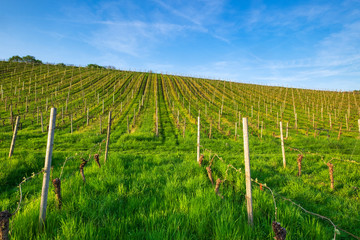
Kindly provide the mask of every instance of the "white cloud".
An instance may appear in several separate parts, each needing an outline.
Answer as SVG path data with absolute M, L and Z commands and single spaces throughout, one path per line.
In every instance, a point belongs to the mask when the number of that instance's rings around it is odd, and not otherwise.
M 106 49 L 122 53 L 125 53 L 137 57 L 149 53 L 152 48 L 157 44 L 160 44 L 162 41 L 174 38 L 180 35 L 185 31 L 199 31 L 196 27 L 165 23 L 148 23 L 140 21 L 100 21 L 99 24 L 102 25 L 99 29 L 93 32 L 89 39 L 89 43 L 101 49 Z

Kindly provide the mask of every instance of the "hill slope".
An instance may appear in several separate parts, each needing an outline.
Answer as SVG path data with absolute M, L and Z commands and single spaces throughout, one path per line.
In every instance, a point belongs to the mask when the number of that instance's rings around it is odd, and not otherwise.
M 334 228 L 330 222 L 307 213 L 285 199 L 290 199 L 308 210 L 330 218 L 337 227 L 359 236 L 360 143 L 358 126 L 360 94 L 356 92 L 332 92 L 264 86 L 158 74 L 52 65 L 34 65 L 19 63 L 0 62 L 1 99 L 0 106 L 0 167 L 0 210 L 16 211 L 19 200 L 18 184 L 33 172 L 37 173 L 43 169 L 50 108 L 57 107 L 52 178 L 61 178 L 62 208 L 58 209 L 52 185 L 49 190 L 46 230 L 38 232 L 38 223 L 42 173 L 22 184 L 21 208 L 11 219 L 11 238 L 17 239 L 272 239 L 274 235 L 271 225 L 274 219 L 287 229 L 287 239 L 328 239 L 334 236 Z M 254 226 L 247 225 L 242 128 L 242 117 L 249 118 L 251 171 L 253 192 Z M 196 158 L 197 118 L 201 116 L 201 152 L 204 156 L 203 166 L 199 167 Z M 20 116 L 20 126 L 13 156 L 8 158 L 13 126 L 16 116 Z M 111 134 L 108 160 L 104 164 L 104 151 L 109 110 L 112 114 Z M 279 124 L 280 120 L 283 124 L 286 150 L 287 167 L 283 168 Z M 330 190 L 328 161 L 334 165 L 335 188 Z M 90 160 L 84 168 L 86 184 L 82 180 L 79 170 L 81 159 Z M 297 176 L 298 170 L 298 153 L 303 155 L 301 176 Z M 211 166 L 214 185 L 209 180 L 205 166 Z M 275 193 L 276 212 L 271 193 L 264 186 L 265 182 Z M 338 239 L 351 239 L 350 235 L 341 230 Z M 218 195 L 214 193 L 216 178 L 221 180 Z M 93 158 L 94 154 L 100 154 L 100 169 Z

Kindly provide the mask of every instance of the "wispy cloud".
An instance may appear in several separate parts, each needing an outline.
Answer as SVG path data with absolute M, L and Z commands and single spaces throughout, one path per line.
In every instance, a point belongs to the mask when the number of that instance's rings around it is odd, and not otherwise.
M 168 23 L 150 23 L 139 21 L 99 21 L 98 24 L 102 25 L 100 28 L 93 32 L 89 39 L 89 43 L 101 49 L 107 49 L 122 53 L 124 53 L 138 57 L 141 55 L 147 54 L 156 44 L 161 44 L 162 41 L 172 39 L 181 35 L 185 31 L 202 31 L 193 26 L 180 25 Z
M 310 22 L 318 21 L 322 21 L 326 15 L 331 9 L 331 7 L 327 5 L 322 5 L 309 4 L 305 5 L 301 5 L 289 7 L 288 9 L 284 9 L 270 8 L 263 5 L 258 6 L 254 8 L 244 11 L 241 15 L 241 23 L 238 27 L 250 30 L 254 30 L 260 28 L 268 27 L 273 28 L 283 28 L 296 29 L 301 26 L 308 24 Z
M 152 0 L 155 2 L 165 10 L 170 12 L 170 15 L 176 16 L 177 18 L 169 18 L 176 22 L 184 20 L 192 25 L 195 25 L 197 29 L 201 32 L 206 33 L 215 38 L 227 43 L 230 43 L 230 40 L 223 35 L 224 29 L 233 24 L 223 21 L 220 17 L 224 12 L 225 1 L 221 0 L 208 0 L 202 1 L 196 0 L 189 2 L 185 4 L 181 1 L 177 1 L 165 2 L 161 0 Z
M 183 1 L 172 1 L 166 3 L 160 0 L 153 0 L 157 3 L 162 7 L 167 10 L 171 13 L 192 23 L 203 27 L 207 25 L 212 24 L 217 20 L 218 15 L 222 13 L 225 1 L 221 0 L 208 0 L 202 1 L 196 0 L 189 2 L 185 5 Z

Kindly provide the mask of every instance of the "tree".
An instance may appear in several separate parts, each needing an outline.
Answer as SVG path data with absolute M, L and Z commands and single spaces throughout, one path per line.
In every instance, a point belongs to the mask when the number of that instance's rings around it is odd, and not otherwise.
M 23 59 L 23 62 L 27 63 L 42 64 L 42 61 L 38 60 L 33 56 L 28 55 L 26 56 L 25 56 L 21 59 Z
M 11 57 L 11 59 L 10 57 L 8 61 L 11 62 L 22 62 L 23 60 L 20 56 L 16 55 L 14 56 Z
M 88 64 L 87 67 L 89 68 L 93 68 L 98 69 L 105 68 L 105 67 L 97 65 L 98 64 Z
M 15 56 L 14 56 L 10 58 L 9 57 L 9 62 L 20 62 L 29 63 L 38 64 L 42 64 L 42 61 L 38 60 L 33 56 L 28 55 L 23 57 L 21 57 L 17 55 Z

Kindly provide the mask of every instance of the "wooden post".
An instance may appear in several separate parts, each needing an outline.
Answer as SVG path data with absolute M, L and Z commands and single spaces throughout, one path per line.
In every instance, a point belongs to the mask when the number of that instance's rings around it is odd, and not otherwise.
M 185 138 L 186 124 L 186 119 L 184 115 L 184 121 L 183 134 L 183 138 Z
M 212 122 L 210 122 L 209 136 L 209 139 L 211 139 L 212 131 Z
M 42 132 L 44 132 L 43 119 L 43 115 L 41 110 L 41 128 Z
M 132 124 L 133 128 L 135 126 L 136 118 L 136 112 L 134 111 L 136 111 L 134 107 L 133 121 L 133 126 Z
M 64 124 L 64 120 L 63 115 L 64 111 L 64 107 L 62 106 L 61 116 L 61 120 L 62 124 Z
M 346 126 L 346 130 L 349 131 L 348 118 L 347 114 L 345 114 Z
M 46 113 L 48 110 L 48 98 L 46 98 Z
M 341 136 L 342 130 L 342 123 L 340 123 L 338 135 L 338 139 L 339 141 Z
M 157 101 L 156 103 L 156 117 L 155 115 L 156 119 L 156 136 L 157 138 L 159 134 L 158 123 L 158 112 Z
M 198 124 L 197 139 L 197 160 L 199 163 L 200 153 L 200 116 L 198 116 Z
M 221 125 L 220 121 L 221 123 L 221 113 L 219 109 L 219 116 L 218 125 L 218 129 L 220 129 Z
M 87 126 L 89 126 L 89 109 L 87 107 Z
M 286 140 L 288 137 L 289 123 L 290 122 L 287 122 L 286 129 Z
M 12 156 L 15 144 L 15 142 L 17 134 L 18 128 L 20 117 L 21 116 L 17 116 L 16 119 L 16 121 L 14 131 L 12 140 L 10 148 L 9 157 L 10 158 Z
M 100 129 L 100 134 L 102 134 L 102 118 L 100 113 L 99 116 L 99 129 L 100 127 L 99 131 Z
M 127 114 L 127 133 L 129 134 L 130 133 L 129 124 L 129 117 Z
M 105 156 L 104 161 L 106 164 L 108 154 L 108 150 L 110 138 L 111 124 L 111 111 L 109 111 L 108 123 L 107 136 L 106 146 L 105 151 Z
M 179 110 L 177 110 L 177 128 L 179 128 L 179 119 L 180 121 L 179 116 Z
M 328 162 L 327 165 L 329 169 L 329 175 L 331 183 L 331 186 L 330 186 L 333 191 L 334 188 L 334 181 L 333 170 L 334 172 L 333 167 L 334 167 L 332 163 Z
M 51 108 L 50 117 L 48 136 L 46 152 L 45 161 L 42 189 L 40 208 L 39 223 L 39 227 L 41 231 L 44 227 L 46 216 L 47 200 L 49 184 L 50 174 L 52 155 L 55 128 L 56 118 L 56 108 Z
M 261 121 L 261 134 L 260 138 L 262 139 L 263 133 L 263 121 Z
M 253 225 L 253 218 L 252 197 L 251 183 L 250 164 L 250 156 L 249 149 L 248 128 L 248 120 L 247 118 L 243 118 L 243 129 L 244 149 L 245 170 L 246 186 L 246 194 L 247 206 L 248 220 L 248 224 Z
M 237 139 L 237 122 L 235 122 L 235 142 Z
M 13 117 L 12 104 L 10 104 L 10 123 L 12 127 L 12 131 L 13 129 Z
M 70 118 L 71 124 L 71 135 L 73 132 L 73 118 L 72 113 L 70 116 L 71 120 Z
M 102 114 L 104 114 L 104 100 L 103 98 L 102 110 Z
M 281 145 L 282 149 L 283 163 L 284 168 L 286 168 L 286 164 L 285 151 L 284 143 L 283 132 L 282 123 L 280 120 L 280 129 Z

